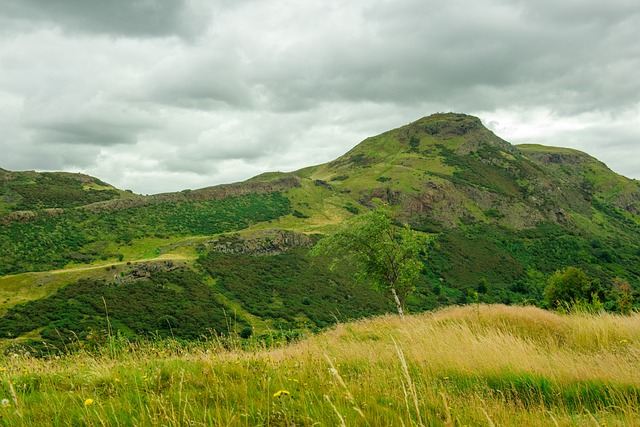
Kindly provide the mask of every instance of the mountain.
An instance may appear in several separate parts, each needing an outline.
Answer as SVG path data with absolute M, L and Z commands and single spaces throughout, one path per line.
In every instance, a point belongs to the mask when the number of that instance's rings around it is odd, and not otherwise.
M 0 311 L 0 336 L 34 344 L 38 339 L 60 348 L 79 338 L 83 343 L 104 335 L 107 311 L 113 328 L 130 337 L 158 334 L 193 340 L 209 331 L 230 332 L 228 313 L 233 313 L 234 330 L 244 336 L 277 331 L 286 335 L 322 328 L 336 321 L 384 312 L 391 308 L 385 299 L 368 289 L 351 286 L 353 271 L 328 271 L 328 259 L 308 259 L 306 251 L 322 236 L 346 220 L 373 207 L 374 198 L 384 201 L 399 219 L 415 229 L 435 235 L 435 245 L 428 250 L 427 267 L 408 304 L 411 312 L 474 301 L 541 304 L 546 279 L 558 269 L 577 265 L 599 284 L 599 296 L 609 310 L 617 309 L 613 282 L 629 281 L 636 290 L 640 277 L 640 183 L 616 174 L 598 160 L 577 150 L 535 145 L 512 145 L 485 128 L 477 117 L 450 113 L 429 116 L 361 142 L 346 154 L 330 162 L 287 173 L 266 173 L 241 183 L 143 197 L 115 189 L 97 179 L 78 174 L 1 171 L 3 212 L 0 216 Z
M 541 222 L 550 222 L 577 230 L 591 227 L 596 212 L 608 206 L 616 210 L 631 222 L 636 222 L 640 207 L 640 183 L 617 175 L 596 159 L 576 150 L 530 145 L 513 146 L 486 129 L 477 118 L 459 114 L 439 114 L 424 118 L 408 125 L 366 140 L 333 162 L 292 173 L 298 176 L 313 180 L 318 186 L 322 182 L 339 194 L 349 194 L 345 199 L 367 207 L 372 198 L 379 198 L 394 206 L 414 225 L 430 226 L 437 230 L 454 229 L 463 225 L 489 223 L 517 229 L 535 228 Z

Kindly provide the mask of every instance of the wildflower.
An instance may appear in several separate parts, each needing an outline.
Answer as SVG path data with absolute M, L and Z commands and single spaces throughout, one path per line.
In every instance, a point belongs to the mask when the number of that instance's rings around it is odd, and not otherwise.
M 278 397 L 286 395 L 290 395 L 290 392 L 286 390 L 280 390 L 273 394 L 273 397 Z
M 5 398 L 1 400 L 0 403 L 3 408 L 9 407 L 10 405 L 10 403 L 8 399 Z
M 629 341 L 625 339 L 623 339 L 619 341 L 621 344 L 627 343 Z
M 84 401 L 84 405 L 85 407 L 88 406 L 92 405 L 94 402 L 94 400 L 90 398 L 88 398 Z

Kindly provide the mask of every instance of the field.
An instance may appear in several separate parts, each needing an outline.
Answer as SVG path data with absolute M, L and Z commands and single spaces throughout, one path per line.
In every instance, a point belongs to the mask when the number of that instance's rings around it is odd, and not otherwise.
M 24 354 L 9 355 L 0 360 L 1 392 L 0 425 L 25 426 L 46 425 L 281 426 L 343 425 L 370 426 L 558 425 L 563 426 L 583 425 L 606 426 L 640 424 L 640 372 L 637 368 L 640 357 L 640 315 L 591 314 L 579 313 L 560 315 L 532 307 L 510 307 L 499 305 L 470 305 L 410 316 L 404 320 L 390 315 L 341 324 L 328 331 L 291 343 L 238 340 L 232 336 L 211 338 L 203 343 L 182 344 L 169 340 L 133 344 L 115 336 L 95 353 L 82 352 L 40 360 Z

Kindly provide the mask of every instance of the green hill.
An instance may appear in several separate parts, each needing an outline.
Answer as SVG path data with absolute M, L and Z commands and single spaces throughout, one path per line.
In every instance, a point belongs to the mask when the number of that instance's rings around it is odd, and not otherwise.
M 640 183 L 616 174 L 595 158 L 576 150 L 532 145 L 513 146 L 490 132 L 476 117 L 451 113 L 433 115 L 365 140 L 336 160 L 290 173 L 266 173 L 241 183 L 142 197 L 115 189 L 94 178 L 72 174 L 2 172 L 2 204 L 0 236 L 0 334 L 9 343 L 47 343 L 58 348 L 106 334 L 107 316 L 112 311 L 112 328 L 131 338 L 170 333 L 178 339 L 192 339 L 207 328 L 229 333 L 228 318 L 246 335 L 270 332 L 289 336 L 322 328 L 338 320 L 385 312 L 393 307 L 372 290 L 352 287 L 352 271 L 328 271 L 328 259 L 310 260 L 306 253 L 316 240 L 350 218 L 372 208 L 374 199 L 380 199 L 412 228 L 435 236 L 435 244 L 425 261 L 426 268 L 408 304 L 412 312 L 468 302 L 541 303 L 546 280 L 555 270 L 576 265 L 598 283 L 599 296 L 609 310 L 617 309 L 611 283 L 617 278 L 630 282 L 635 296 L 640 280 Z M 129 294 L 138 296 L 128 311 L 113 310 Z M 199 330 L 187 322 L 194 318 L 202 318 Z M 208 310 L 211 317 L 198 317 L 197 310 Z
M 0 168 L 0 215 L 6 215 L 11 212 L 74 207 L 102 201 L 135 196 L 131 193 L 119 190 L 112 186 L 96 178 L 78 173 L 52 172 L 36 172 L 32 171 L 18 172 L 12 172 Z

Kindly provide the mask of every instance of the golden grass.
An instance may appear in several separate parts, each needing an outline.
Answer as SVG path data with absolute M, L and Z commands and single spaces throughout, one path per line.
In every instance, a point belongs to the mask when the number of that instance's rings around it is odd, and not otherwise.
M 96 354 L 83 353 L 47 360 L 10 355 L 0 361 L 2 384 L 0 399 L 8 399 L 0 410 L 0 425 L 231 425 L 310 426 L 314 425 L 387 426 L 431 425 L 435 426 L 640 425 L 640 371 L 640 316 L 570 314 L 562 316 L 535 308 L 479 305 L 453 308 L 402 318 L 391 315 L 339 325 L 329 331 L 286 346 L 268 349 L 255 344 L 239 349 L 240 341 L 216 339 L 188 346 L 169 341 L 135 344 L 117 341 Z

